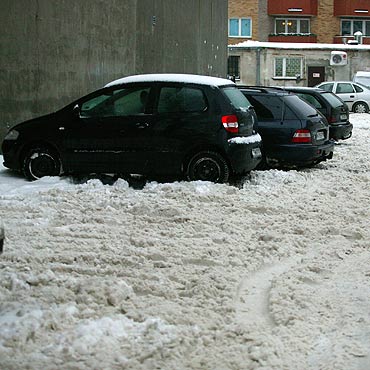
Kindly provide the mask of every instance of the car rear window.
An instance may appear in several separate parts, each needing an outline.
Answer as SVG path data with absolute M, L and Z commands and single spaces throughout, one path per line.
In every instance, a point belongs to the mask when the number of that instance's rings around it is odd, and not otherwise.
M 344 105 L 343 101 L 338 98 L 335 94 L 328 92 L 327 93 L 323 93 L 322 96 L 332 107 L 336 108 L 340 107 Z
M 251 104 L 248 100 L 238 88 L 234 87 L 227 87 L 222 89 L 222 90 L 226 95 L 230 101 L 233 106 L 237 109 L 248 109 L 251 105 Z
M 284 99 L 287 104 L 296 114 L 300 119 L 306 119 L 309 115 L 310 117 L 318 115 L 318 111 L 309 104 L 300 99 L 297 95 L 288 95 L 290 96 L 285 96 Z
M 282 120 L 297 119 L 297 117 L 286 103 L 282 97 L 267 95 L 249 95 L 248 98 L 254 108 L 258 118 L 258 120 L 264 121 L 273 120 Z M 296 98 L 300 100 L 297 96 Z
M 308 93 L 304 93 L 298 92 L 295 94 L 297 95 L 302 99 L 306 101 L 312 105 L 317 109 L 319 108 L 323 108 L 323 107 L 320 101 L 314 96 Z

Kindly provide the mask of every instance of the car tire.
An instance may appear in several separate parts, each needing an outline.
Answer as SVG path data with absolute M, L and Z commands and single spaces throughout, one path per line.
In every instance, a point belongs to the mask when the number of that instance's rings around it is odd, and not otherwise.
M 369 111 L 369 107 L 366 103 L 362 102 L 359 102 L 354 104 L 352 109 L 354 113 L 368 113 Z
M 31 181 L 39 179 L 46 176 L 58 176 L 61 172 L 61 163 L 59 158 L 57 154 L 50 150 L 46 148 L 40 147 L 30 149 L 24 157 L 22 170 L 24 175 L 27 179 Z
M 225 159 L 219 154 L 215 152 L 209 151 L 205 151 L 198 153 L 192 157 L 188 164 L 186 174 L 187 179 L 191 181 L 201 180 L 202 181 L 209 181 L 217 183 L 224 183 L 228 181 L 230 174 L 230 170 L 228 165 Z

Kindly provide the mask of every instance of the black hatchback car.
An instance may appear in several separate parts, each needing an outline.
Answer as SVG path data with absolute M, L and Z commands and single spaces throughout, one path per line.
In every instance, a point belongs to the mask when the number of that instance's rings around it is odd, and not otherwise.
M 285 90 L 295 93 L 302 99 L 306 101 L 312 105 L 325 116 L 329 124 L 329 137 L 334 140 L 342 140 L 350 138 L 352 135 L 353 124 L 349 122 L 349 110 L 347 105 L 337 96 L 333 93 L 319 88 L 311 87 L 284 87 Z
M 73 102 L 57 112 L 21 123 L 12 128 L 3 141 L 2 148 L 5 167 L 21 171 L 30 180 L 61 174 L 137 174 L 157 176 L 178 175 L 189 180 L 203 180 L 217 182 L 226 182 L 231 174 L 239 174 L 251 171 L 261 160 L 261 138 L 254 130 L 254 117 L 248 109 L 249 103 L 233 82 L 225 79 L 204 76 L 173 74 L 155 74 L 131 76 L 115 81 L 96 91 Z
M 332 158 L 334 149 L 334 142 L 329 139 L 329 127 L 326 118 L 309 104 L 304 101 L 294 94 L 282 90 L 278 88 L 238 86 L 254 108 L 258 119 L 258 131 L 262 138 L 264 157 L 263 165 L 271 167 L 276 166 L 282 167 L 303 166 L 312 165 Z

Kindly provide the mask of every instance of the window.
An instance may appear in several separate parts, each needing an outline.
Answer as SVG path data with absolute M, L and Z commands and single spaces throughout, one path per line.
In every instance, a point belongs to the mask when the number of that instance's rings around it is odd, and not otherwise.
M 308 19 L 302 19 L 296 18 L 298 19 L 290 18 L 277 18 L 275 21 L 275 33 L 278 34 L 309 34 L 310 32 L 310 20 Z
M 344 36 L 349 35 L 353 35 L 358 31 L 359 31 L 365 36 L 370 36 L 370 20 L 368 19 L 364 20 L 358 19 L 351 20 L 353 19 L 343 19 L 341 22 L 341 35 Z
M 200 89 L 184 87 L 165 87 L 161 89 L 159 98 L 158 107 L 158 113 L 167 113 L 190 112 L 197 112 L 206 110 L 207 106 L 204 94 Z
M 320 88 L 326 91 L 331 92 L 333 89 L 334 83 L 328 83 L 326 84 L 320 85 Z
M 276 96 L 264 95 L 249 95 L 248 98 L 255 110 L 257 117 L 259 121 L 269 121 L 274 120 L 280 123 L 283 118 L 285 120 L 296 119 L 297 117 L 285 102 L 286 97 L 281 98 Z M 299 99 L 298 97 L 295 98 Z
M 82 103 L 80 113 L 82 118 L 105 117 L 133 115 L 144 113 L 146 105 L 146 100 L 149 93 L 149 88 L 134 89 L 119 89 L 112 91 L 107 91 Z
M 273 77 L 288 78 L 294 78 L 298 75 L 302 76 L 303 68 L 303 58 L 299 57 L 291 57 L 293 58 L 285 57 L 279 57 L 275 58 L 275 76 Z
M 338 83 L 336 90 L 336 93 L 353 93 L 354 91 L 352 84 L 348 83 Z
M 252 22 L 251 18 L 233 18 L 229 19 L 229 36 L 232 37 L 251 37 L 252 31 Z
M 234 87 L 228 87 L 223 89 L 223 91 L 229 99 L 232 105 L 237 109 L 248 109 L 251 105 L 247 98 L 244 95 L 238 88 Z
M 300 98 L 306 101 L 315 107 L 316 109 L 323 108 L 322 104 L 321 103 L 317 98 L 312 95 L 304 93 L 296 93 Z
M 240 57 L 238 56 L 229 56 L 228 59 L 228 73 L 227 71 L 228 76 L 233 77 L 235 77 L 235 79 L 240 79 Z

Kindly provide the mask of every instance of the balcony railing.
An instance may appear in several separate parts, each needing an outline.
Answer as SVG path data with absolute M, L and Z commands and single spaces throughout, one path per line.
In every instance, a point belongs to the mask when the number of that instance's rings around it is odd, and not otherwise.
M 313 16 L 317 15 L 318 0 L 279 0 L 281 1 L 273 0 L 268 0 L 268 15 L 279 15 L 300 16 L 302 15 L 307 16 Z
M 275 42 L 294 43 L 316 43 L 317 41 L 317 36 L 314 34 L 270 34 L 268 37 L 268 41 L 271 42 Z
M 363 17 L 370 16 L 370 2 L 367 0 L 334 0 L 334 16 L 354 16 Z
M 348 36 L 335 36 L 333 40 L 333 43 L 336 44 L 352 44 L 354 43 L 351 43 L 356 41 L 356 39 L 354 36 L 350 36 L 346 35 Z M 363 36 L 362 39 L 362 44 L 369 45 L 370 45 L 370 36 Z

